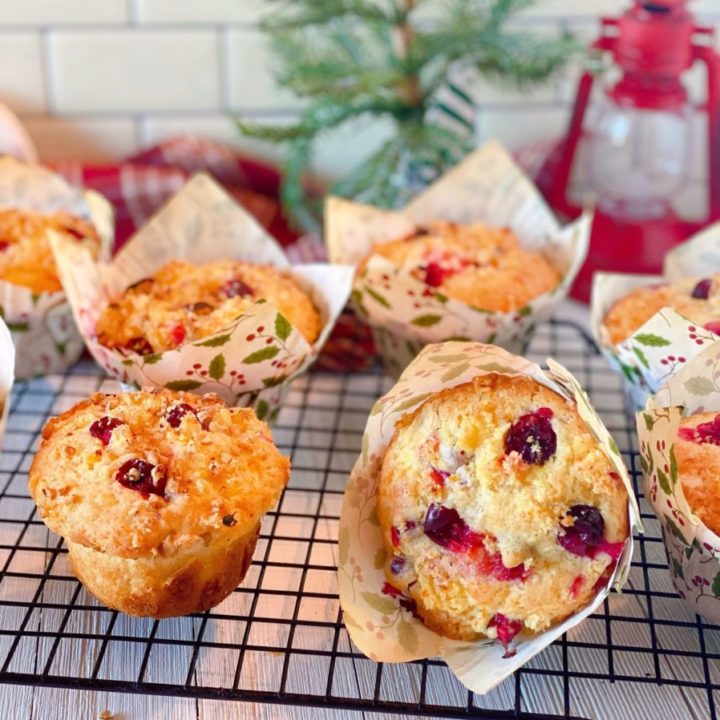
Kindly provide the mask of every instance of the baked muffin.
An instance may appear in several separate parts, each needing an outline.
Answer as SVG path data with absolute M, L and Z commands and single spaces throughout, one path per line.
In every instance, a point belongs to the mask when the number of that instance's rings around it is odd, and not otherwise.
M 686 278 L 674 283 L 638 287 L 614 303 L 604 318 L 604 325 L 609 333 L 610 340 L 614 345 L 623 342 L 654 315 L 665 307 L 670 307 L 689 320 L 713 332 L 720 333 L 720 274 L 716 273 L 704 279 Z
M 97 393 L 46 424 L 39 449 L 29 472 L 29 487 L 43 521 L 67 542 L 71 565 L 79 580 L 104 604 L 133 615 L 161 618 L 203 611 L 221 602 L 242 580 L 250 564 L 263 514 L 275 505 L 288 479 L 289 463 L 273 444 L 269 428 L 248 408 L 227 408 L 214 394 L 200 396 L 162 389 L 112 395 Z
M 71 238 L 87 247 L 96 259 L 100 249 L 100 238 L 93 224 L 87 220 L 62 212 L 44 214 L 28 210 L 10 209 L 0 209 L 0 279 L 28 288 L 35 293 L 60 291 L 62 287 L 58 276 L 52 251 L 46 234 L 50 229 Z
M 560 273 L 539 253 L 523 249 L 512 231 L 505 228 L 491 228 L 481 224 L 463 226 L 446 222 L 436 222 L 425 228 L 420 228 L 410 236 L 374 246 L 369 255 L 361 265 L 361 270 L 371 255 L 380 255 L 444 295 L 479 309 L 488 311 L 507 312 L 518 310 L 540 295 L 555 288 L 561 280 Z
M 377 510 L 388 559 L 385 570 L 391 592 L 403 593 L 427 626 L 446 637 L 468 641 L 487 635 L 507 645 L 520 632 L 539 633 L 588 604 L 612 572 L 628 536 L 627 493 L 619 476 L 571 402 L 529 378 L 491 373 L 437 394 L 399 422 L 384 457 L 378 487 Z
M 321 318 L 310 297 L 287 273 L 270 266 L 255 265 L 239 261 L 225 260 L 196 265 L 176 259 L 163 266 L 151 277 L 140 280 L 129 287 L 103 310 L 98 320 L 96 329 L 98 342 L 111 349 L 121 349 L 144 355 L 173 349 L 223 330 L 260 298 L 272 302 L 283 316 L 312 344 L 318 337 L 321 327 Z
M 681 421 L 674 447 L 680 481 L 688 503 L 693 511 L 711 531 L 720 536 L 720 413 L 709 412 L 691 416 Z

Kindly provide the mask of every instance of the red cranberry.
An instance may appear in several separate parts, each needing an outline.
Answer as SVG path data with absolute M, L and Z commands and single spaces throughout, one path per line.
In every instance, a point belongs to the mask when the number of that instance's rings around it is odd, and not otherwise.
M 585 581 L 585 577 L 583 575 L 579 575 L 574 578 L 569 589 L 569 593 L 572 598 L 577 599 Z
M 62 226 L 62 231 L 67 234 L 79 240 L 84 239 L 85 234 L 75 228 L 71 226 Z
M 166 413 L 165 418 L 169 425 L 174 428 L 178 428 L 180 426 L 182 419 L 186 414 L 191 413 L 197 417 L 197 414 L 194 408 L 190 405 L 186 403 L 180 403 L 175 405 Z
M 570 527 L 563 527 L 558 535 L 558 542 L 564 549 L 573 554 L 584 557 L 593 557 L 603 539 L 604 528 L 605 524 L 602 516 L 598 509 L 592 506 L 584 505 L 575 505 L 570 508 L 567 514 L 574 518 L 574 524 Z
M 171 338 L 175 346 L 179 346 L 185 340 L 186 334 L 186 328 L 180 322 L 172 328 L 170 332 Z
M 4 251 L 8 249 L 10 245 L 10 242 L 6 240 L 0 240 L 0 252 Z
M 692 291 L 691 296 L 697 299 L 707 299 L 710 293 L 712 282 L 712 278 L 706 278 L 699 281 L 695 286 Z
M 453 552 L 462 552 L 478 546 L 482 543 L 483 536 L 471 530 L 455 509 L 445 507 L 437 503 L 433 503 L 428 507 L 423 526 L 425 534 L 435 543 Z
M 94 437 L 100 440 L 104 446 L 108 445 L 110 441 L 113 429 L 121 425 L 126 424 L 121 419 L 105 416 L 92 423 L 89 429 L 89 433 Z
M 383 582 L 382 593 L 396 599 L 402 596 L 402 592 L 398 588 L 387 582 Z
M 553 415 L 551 408 L 543 407 L 534 412 L 523 415 L 510 427 L 505 437 L 505 453 L 517 452 L 527 464 L 544 465 L 547 460 L 555 454 L 557 446 L 557 438 L 551 422 Z
M 678 437 L 684 440 L 702 444 L 720 445 L 720 415 L 718 415 L 711 421 L 701 423 L 694 428 L 680 428 L 678 431 Z
M 488 627 L 495 627 L 498 641 L 507 649 L 510 643 L 519 633 L 522 629 L 522 621 L 510 619 L 501 613 L 497 613 L 489 622 Z
M 234 278 L 227 281 L 221 288 L 221 292 L 229 298 L 238 296 L 243 297 L 248 295 L 253 296 L 253 290 L 244 282 L 238 278 Z
M 399 547 L 400 543 L 400 539 L 399 532 L 398 528 L 396 526 L 392 526 L 390 532 L 392 545 L 395 547 Z
M 406 558 L 400 555 L 395 555 L 392 559 L 390 563 L 390 570 L 393 574 L 397 575 L 401 573 L 404 569 L 406 565 Z
M 451 473 L 447 471 L 436 469 L 438 468 L 432 468 L 430 474 L 433 481 L 436 485 L 440 487 L 444 487 L 446 479 L 450 477 Z
M 445 279 L 456 273 L 454 271 L 443 267 L 439 262 L 429 262 L 424 268 L 425 275 L 424 282 L 431 287 L 438 287 L 443 283 Z
M 200 302 L 191 303 L 184 306 L 187 311 L 202 316 L 209 315 L 215 309 L 213 305 L 209 304 L 210 303 L 200 301 Z
M 116 479 L 122 486 L 139 492 L 146 498 L 151 494 L 163 497 L 167 480 L 165 469 L 161 466 L 156 466 L 144 460 L 137 458 L 133 458 L 122 464 L 116 474 Z
M 124 347 L 129 350 L 140 355 L 148 355 L 154 353 L 154 349 L 148 340 L 142 336 L 138 336 L 130 339 L 125 345 Z
M 720 335 L 720 322 L 716 321 L 711 321 L 703 325 L 705 329 L 717 335 Z M 697 343 L 700 344 L 700 342 Z

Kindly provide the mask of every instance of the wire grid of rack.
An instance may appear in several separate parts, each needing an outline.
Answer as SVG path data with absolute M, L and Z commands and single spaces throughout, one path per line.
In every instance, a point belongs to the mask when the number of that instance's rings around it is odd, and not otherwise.
M 44 528 L 27 493 L 26 474 L 45 418 L 70 406 L 93 391 L 117 388 L 86 360 L 64 375 L 16 384 L 11 415 L 0 466 L 0 682 L 270 703 L 276 706 L 306 706 L 418 716 L 452 717 L 535 718 L 716 718 L 720 700 L 720 628 L 691 613 L 677 596 L 669 580 L 659 526 L 646 502 L 640 498 L 646 534 L 638 538 L 628 586 L 622 595 L 612 594 L 603 608 L 484 697 L 467 692 L 439 659 L 399 665 L 377 665 L 354 649 L 342 624 L 336 590 L 335 566 L 338 519 L 347 475 L 357 455 L 368 410 L 392 382 L 379 372 L 342 375 L 311 373 L 295 381 L 274 429 L 276 443 L 292 456 L 293 474 L 277 510 L 266 517 L 251 570 L 242 585 L 218 607 L 201 615 L 161 621 L 132 618 L 101 607 L 71 575 L 63 542 Z M 638 487 L 638 458 L 631 419 L 625 413 L 620 383 L 583 330 L 569 323 L 553 322 L 539 328 L 528 354 L 541 362 L 550 354 L 565 364 L 584 385 L 618 443 Z

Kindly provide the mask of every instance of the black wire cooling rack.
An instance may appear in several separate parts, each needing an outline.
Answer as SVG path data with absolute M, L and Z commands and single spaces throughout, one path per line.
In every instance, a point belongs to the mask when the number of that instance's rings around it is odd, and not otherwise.
M 376 398 L 392 384 L 380 372 L 344 375 L 311 373 L 295 382 L 273 432 L 280 448 L 292 456 L 293 475 L 277 510 L 266 517 L 251 570 L 241 587 L 217 608 L 202 615 L 162 621 L 131 618 L 100 606 L 71 575 L 63 542 L 44 528 L 27 493 L 26 474 L 44 421 L 97 389 L 116 389 L 90 362 L 81 362 L 65 375 L 16 384 L 0 470 L 0 682 L 275 704 L 273 716 L 283 717 L 280 705 L 332 708 L 344 717 L 367 713 L 458 718 L 677 718 L 716 719 L 720 696 L 720 628 L 691 613 L 677 596 L 669 580 L 659 526 L 643 497 L 640 504 L 647 534 L 639 537 L 628 584 L 623 595 L 612 594 L 602 608 L 486 696 L 470 694 L 438 659 L 400 665 L 377 665 L 353 648 L 340 619 L 335 573 L 337 529 L 344 485 L 359 448 L 367 414 Z M 624 412 L 621 385 L 584 331 L 570 323 L 554 322 L 539 328 L 529 354 L 540 362 L 551 354 L 578 376 L 618 442 L 639 491 L 637 454 L 632 422 Z

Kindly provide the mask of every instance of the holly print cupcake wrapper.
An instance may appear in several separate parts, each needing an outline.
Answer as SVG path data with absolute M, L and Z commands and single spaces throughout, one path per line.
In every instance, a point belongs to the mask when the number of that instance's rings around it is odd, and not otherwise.
M 349 296 L 353 268 L 318 264 L 290 267 L 282 250 L 257 222 L 205 173 L 194 176 L 126 245 L 109 264 L 94 262 L 87 251 L 56 235 L 51 240 L 63 283 L 84 341 L 97 362 L 111 375 L 134 387 L 151 386 L 202 393 L 215 392 L 231 405 L 252 406 L 261 418 L 273 420 L 284 399 L 287 382 L 307 368 L 316 358 Z M 184 259 L 197 264 L 228 258 L 285 268 L 310 296 L 322 316 L 323 330 L 312 346 L 269 301 L 258 300 L 224 329 L 171 350 L 145 355 L 110 350 L 97 341 L 95 329 L 98 316 L 109 300 L 133 283 L 152 274 L 172 259 Z
M 21 379 L 63 371 L 77 360 L 85 345 L 77 329 L 64 292 L 52 292 L 34 293 L 28 288 L 0 280 L 0 313 L 10 330 L 16 349 L 17 376 Z M 70 186 L 59 176 L 40 166 L 26 164 L 9 157 L 0 158 L 0 208 L 18 208 L 48 213 L 63 210 L 77 216 L 90 219 L 96 227 L 101 239 L 101 256 L 109 257 L 113 241 L 114 232 L 112 208 L 103 197 L 91 191 L 82 192 Z
M 374 245 L 402 237 L 421 225 L 440 220 L 466 224 L 481 222 L 494 227 L 509 227 L 518 237 L 523 247 L 542 252 L 563 275 L 560 284 L 550 292 L 541 295 L 517 311 L 505 313 L 485 311 L 446 297 L 381 256 L 372 256 L 353 285 L 353 305 L 381 337 L 380 349 L 390 370 L 405 367 L 410 347 L 418 349 L 429 343 L 453 339 L 473 340 L 496 344 L 516 351 L 527 344 L 537 324 L 549 318 L 556 304 L 565 297 L 587 253 L 591 220 L 589 214 L 564 227 L 560 227 L 536 188 L 499 144 L 491 143 L 476 151 L 421 193 L 401 211 L 393 212 L 330 197 L 326 205 L 326 244 L 332 262 L 357 264 L 365 258 Z M 394 338 L 395 342 L 382 343 L 382 337 Z
M 535 364 L 495 346 L 466 342 L 445 342 L 426 346 L 405 370 L 397 383 L 371 410 L 362 441 L 362 452 L 354 467 L 344 496 L 339 529 L 338 585 L 343 618 L 352 640 L 363 653 L 377 662 L 404 662 L 441 655 L 461 682 L 476 693 L 486 693 L 543 649 L 598 608 L 607 595 L 610 586 L 622 587 L 629 569 L 633 547 L 632 534 L 626 543 L 610 582 L 589 605 L 560 624 L 534 636 L 519 635 L 513 643 L 514 656 L 507 656 L 501 644 L 489 639 L 472 642 L 453 641 L 433 632 L 401 605 L 400 600 L 383 593 L 385 553 L 376 512 L 376 485 L 384 455 L 398 421 L 439 391 L 468 382 L 477 376 L 490 372 L 528 376 L 576 403 L 579 414 L 601 444 L 628 491 L 628 515 L 632 529 L 640 530 L 639 513 L 628 475 L 615 444 L 575 379 L 567 370 L 550 359 L 548 373 Z
M 0 318 L 0 442 L 2 441 L 6 429 L 9 412 L 12 386 L 14 381 L 15 353 L 15 349 L 11 335 L 5 323 Z

